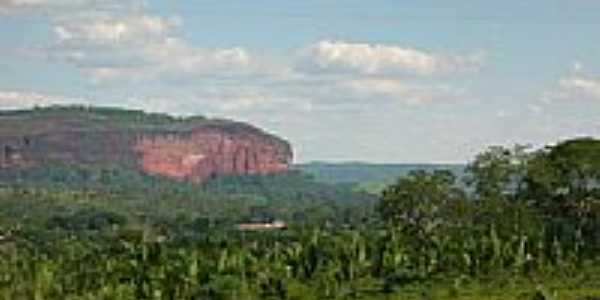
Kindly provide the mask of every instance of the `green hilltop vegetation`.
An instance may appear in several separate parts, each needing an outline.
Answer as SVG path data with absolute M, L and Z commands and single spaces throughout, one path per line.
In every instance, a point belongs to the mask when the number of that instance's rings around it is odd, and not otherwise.
M 292 168 L 313 176 L 316 181 L 334 184 L 339 184 L 352 185 L 356 190 L 365 191 L 374 194 L 378 194 L 387 186 L 393 183 L 399 177 L 408 175 L 411 171 L 420 170 L 431 172 L 437 170 L 449 170 L 458 178 L 462 177 L 466 166 L 459 164 L 382 164 L 359 162 L 343 162 L 339 163 L 321 162 L 310 162 L 303 164 L 296 164 Z
M 407 175 L 410 171 L 419 170 L 430 171 L 447 169 L 451 171 L 460 177 L 464 171 L 465 165 L 457 164 L 383 164 L 359 162 L 343 162 L 339 163 L 321 162 L 311 162 L 303 164 L 295 164 L 293 168 L 314 176 L 316 180 L 331 183 L 350 183 L 373 182 L 383 181 L 386 182 L 394 181 L 396 178 Z
M 141 110 L 131 110 L 107 107 L 73 106 L 51 106 L 24 110 L 0 111 L 0 165 L 6 168 L 0 170 L 0 177 L 23 176 L 22 172 L 13 172 L 25 165 L 29 173 L 47 173 L 49 168 L 55 171 L 72 168 L 89 172 L 91 164 L 93 169 L 109 169 L 110 173 L 117 169 L 140 169 L 139 149 L 136 149 L 139 137 L 152 137 L 161 136 L 186 141 L 195 133 L 206 134 L 215 134 L 241 140 L 249 138 L 271 146 L 285 158 L 292 157 L 292 149 L 288 141 L 247 123 L 221 119 L 211 119 L 200 116 L 178 117 L 160 113 L 148 113 Z M 217 139 L 214 139 L 212 146 L 219 147 Z
M 273 138 L 277 138 L 250 124 L 223 119 L 212 119 L 201 116 L 174 116 L 163 113 L 149 113 L 142 110 L 125 109 L 116 107 L 105 107 L 74 105 L 56 105 L 54 106 L 36 107 L 31 109 L 0 111 L 0 134 L 21 135 L 34 134 L 41 129 L 48 130 L 64 127 L 71 128 L 75 127 L 78 131 L 121 130 L 151 130 L 172 131 L 176 132 L 188 131 L 195 126 L 216 127 L 229 133 L 255 133 L 267 135 Z M 19 126 L 9 126 L 17 123 Z
M 484 150 L 459 172 L 455 168 L 417 167 L 410 171 L 398 166 L 346 166 L 352 180 L 323 180 L 315 171 L 295 170 L 279 174 L 218 177 L 201 184 L 177 182 L 118 166 L 50 166 L 0 173 L 0 299 L 393 299 L 462 299 L 589 300 L 600 299 L 600 139 L 582 138 L 563 142 L 540 149 L 493 147 Z M 157 118 L 138 122 L 155 125 L 161 122 L 181 124 L 189 121 L 110 110 L 92 113 L 93 118 L 114 118 L 130 124 L 137 118 Z M 239 231 L 239 223 L 267 223 L 284 221 L 287 230 Z M 52 108 L 38 111 L 48 119 L 68 113 L 87 118 L 86 108 Z M 379 194 L 366 193 L 355 187 L 361 180 L 389 181 Z M 1 113 L 0 119 L 33 118 L 30 112 Z
M 136 110 L 113 107 L 100 107 L 94 106 L 72 105 L 65 106 L 59 105 L 54 106 L 35 107 L 31 109 L 0 111 L 0 117 L 6 119 L 33 120 L 44 120 L 52 118 L 65 119 L 75 118 L 90 121 L 111 121 L 111 125 L 128 124 L 134 124 L 150 126 L 151 125 L 164 125 L 183 124 L 208 122 L 210 120 L 201 116 L 181 117 L 177 117 L 162 113 L 149 113 L 142 110 Z

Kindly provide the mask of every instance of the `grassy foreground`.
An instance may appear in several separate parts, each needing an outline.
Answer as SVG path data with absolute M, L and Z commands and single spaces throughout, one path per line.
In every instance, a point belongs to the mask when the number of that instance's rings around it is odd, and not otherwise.
M 600 299 L 600 284 L 591 282 L 586 280 L 568 279 L 561 280 L 555 279 L 546 279 L 543 283 L 533 278 L 531 279 L 512 280 L 505 282 L 502 281 L 490 283 L 466 283 L 458 286 L 453 283 L 434 283 L 429 286 L 419 286 L 409 287 L 405 290 L 391 296 L 375 297 L 372 299 L 401 299 L 414 300 L 433 299 L 474 300 L 590 300 Z

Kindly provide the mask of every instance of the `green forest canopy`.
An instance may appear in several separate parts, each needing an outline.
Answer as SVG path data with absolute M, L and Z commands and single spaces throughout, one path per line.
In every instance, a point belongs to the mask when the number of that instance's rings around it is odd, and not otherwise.
M 600 256 L 600 176 L 598 159 L 600 140 L 588 138 L 566 141 L 540 149 L 490 147 L 468 164 L 463 178 L 448 170 L 414 170 L 387 186 L 378 198 L 353 191 L 349 186 L 320 183 L 298 172 L 278 175 L 218 178 L 203 185 L 184 184 L 138 174 L 125 174 L 118 170 L 55 170 L 3 180 L 5 186 L 0 189 L 0 227 L 6 237 L 0 245 L 0 295 L 8 299 L 384 299 L 566 299 L 587 300 L 600 298 Z M 262 219 L 280 218 L 290 225 L 287 231 L 248 233 L 235 230 L 235 223 Z

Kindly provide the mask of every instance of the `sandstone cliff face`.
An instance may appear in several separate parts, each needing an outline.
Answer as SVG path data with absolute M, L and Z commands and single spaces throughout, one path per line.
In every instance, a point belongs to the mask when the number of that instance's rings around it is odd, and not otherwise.
M 255 174 L 268 174 L 287 170 L 292 158 L 291 148 L 287 142 L 246 124 L 227 121 L 175 121 L 158 125 L 116 126 L 108 120 L 87 112 L 83 115 L 46 118 L 42 117 L 10 118 L 0 115 L 0 169 L 20 169 L 53 164 L 70 165 L 117 166 L 137 169 L 148 174 L 157 175 L 180 181 L 201 182 L 218 175 Z
M 252 135 L 235 135 L 224 133 L 214 129 L 207 130 L 200 127 L 187 136 L 182 136 L 173 134 L 152 136 L 144 135 L 137 139 L 134 148 L 140 157 L 140 168 L 150 174 L 162 175 L 173 179 L 200 182 L 216 175 L 247 174 L 265 174 L 279 172 L 287 170 L 291 159 L 291 154 L 280 145 L 270 142 L 263 137 Z

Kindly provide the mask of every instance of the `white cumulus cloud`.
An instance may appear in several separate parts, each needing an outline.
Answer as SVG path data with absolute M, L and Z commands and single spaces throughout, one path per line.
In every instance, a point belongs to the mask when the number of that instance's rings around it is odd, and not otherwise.
M 217 75 L 221 73 L 232 75 L 256 71 L 261 69 L 247 50 L 236 45 L 214 49 L 189 43 L 181 36 L 184 30 L 182 19 L 178 15 L 164 16 L 148 11 L 146 0 L 0 0 L 0 11 L 31 13 L 43 13 L 43 22 L 47 22 L 54 41 L 46 44 L 31 47 L 22 52 L 37 58 L 44 58 L 50 61 L 60 61 L 71 65 L 90 78 L 91 83 L 126 82 L 137 82 L 175 78 L 189 80 L 200 75 Z
M 466 57 L 435 54 L 408 47 L 404 47 L 397 45 L 375 44 L 324 40 L 308 47 L 307 57 L 311 65 L 322 70 L 346 70 L 358 72 L 364 74 L 407 73 L 411 74 L 426 75 L 479 69 L 483 64 L 486 57 L 481 53 Z
M 179 18 L 166 19 L 161 17 L 141 14 L 139 15 L 132 15 L 120 18 L 114 17 L 108 17 L 95 20 L 70 20 L 54 26 L 54 32 L 61 43 L 90 43 L 95 44 L 118 43 L 137 43 L 162 38 L 180 26 L 181 22 Z
M 176 76 L 176 77 L 223 72 L 234 74 L 247 71 L 255 67 L 248 51 L 240 47 L 213 49 L 198 47 L 190 44 L 179 36 L 179 30 L 182 26 L 182 20 L 176 16 L 168 18 L 147 14 L 133 13 L 118 15 L 102 15 L 96 16 L 83 13 L 80 17 L 64 17 L 54 27 L 55 43 L 51 48 L 41 50 L 50 59 L 60 59 L 73 64 L 91 76 L 92 82 L 99 83 L 124 79 L 138 81 L 157 79 L 167 76 Z
M 563 92 L 572 97 L 578 97 L 576 96 L 591 98 L 595 99 L 600 100 L 600 78 L 596 78 L 577 76 L 573 76 L 575 77 L 564 78 L 560 80 L 560 86 Z
M 116 56 L 111 57 L 112 62 L 93 66 L 85 69 L 97 83 L 114 80 L 125 79 L 139 80 L 141 81 L 159 78 L 162 76 L 187 77 L 200 74 L 215 74 L 221 72 L 237 73 L 253 69 L 251 55 L 244 48 L 236 47 L 221 49 L 209 49 L 194 47 L 179 38 L 174 37 L 145 44 L 136 49 L 133 53 L 126 51 L 122 53 L 125 57 L 120 58 Z M 127 57 L 134 57 L 141 63 L 130 65 L 127 61 Z M 91 54 L 92 60 L 95 55 Z

